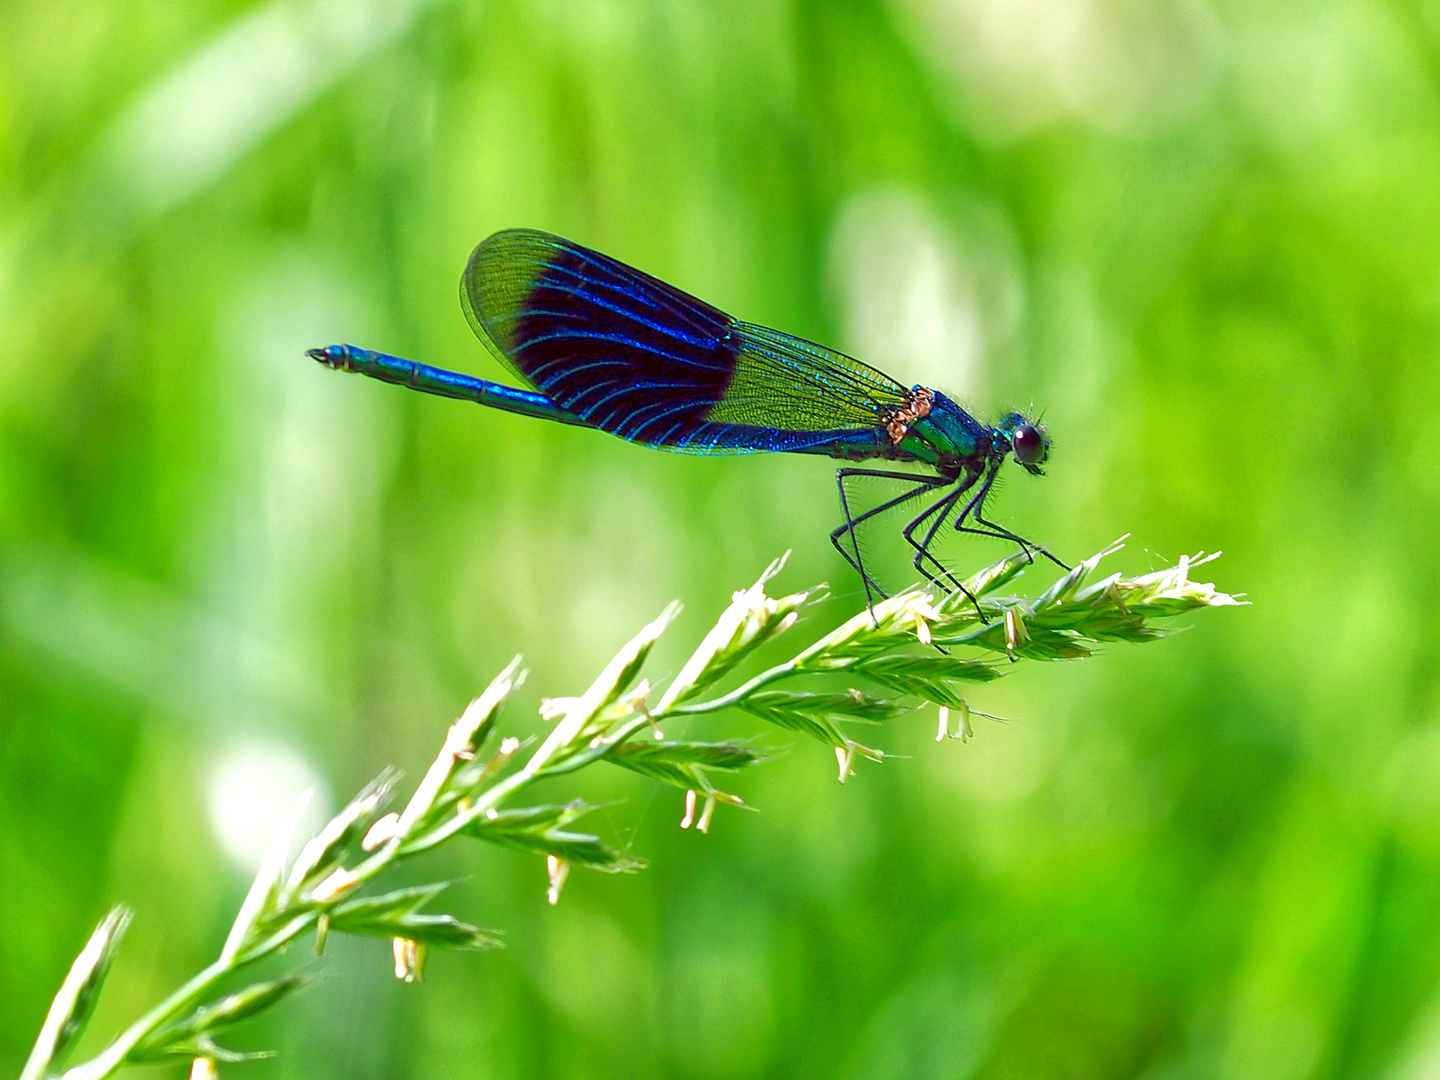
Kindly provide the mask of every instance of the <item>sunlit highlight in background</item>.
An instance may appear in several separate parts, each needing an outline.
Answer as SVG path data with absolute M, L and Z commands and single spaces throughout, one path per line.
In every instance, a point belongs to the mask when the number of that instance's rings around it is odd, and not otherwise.
M 206 785 L 206 803 L 210 824 L 232 866 L 244 873 L 253 873 L 278 833 L 289 821 L 303 798 L 307 800 L 296 827 L 296 836 L 310 836 L 328 817 L 331 801 L 324 780 L 310 762 L 294 748 L 276 740 L 233 743 L 217 753 L 209 769 Z

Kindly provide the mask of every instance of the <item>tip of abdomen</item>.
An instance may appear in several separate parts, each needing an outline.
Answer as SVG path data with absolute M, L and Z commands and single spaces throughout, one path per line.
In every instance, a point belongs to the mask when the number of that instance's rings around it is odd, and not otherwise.
M 343 346 L 334 345 L 306 350 L 307 356 L 331 368 L 341 368 L 345 366 L 346 352 Z

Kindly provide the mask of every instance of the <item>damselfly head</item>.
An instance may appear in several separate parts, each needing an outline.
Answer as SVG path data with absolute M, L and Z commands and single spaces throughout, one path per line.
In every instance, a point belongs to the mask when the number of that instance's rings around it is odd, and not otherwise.
M 1018 463 L 1033 475 L 1043 475 L 1042 465 L 1047 460 L 1049 449 L 1049 440 L 1043 425 L 1019 413 L 1011 412 L 1002 417 L 998 428 L 1008 439 L 1010 449 Z

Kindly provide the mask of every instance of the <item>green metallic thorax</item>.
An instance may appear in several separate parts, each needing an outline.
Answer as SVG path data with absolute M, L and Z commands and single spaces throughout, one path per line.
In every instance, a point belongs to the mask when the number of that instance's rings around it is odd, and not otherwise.
M 894 446 L 893 456 L 903 460 L 913 460 L 929 464 L 944 472 L 961 472 L 978 467 L 992 456 L 993 430 L 977 421 L 950 399 L 935 392 L 933 405 L 928 415 L 911 423 L 900 442 Z
M 958 476 L 964 473 L 981 471 L 1008 448 L 1003 435 L 995 429 L 980 423 L 944 395 L 917 386 L 931 398 L 927 415 L 894 424 L 895 412 L 881 412 L 879 426 L 871 431 L 857 432 L 852 439 L 838 439 L 809 451 L 852 461 L 881 459 L 925 463 L 943 474 Z

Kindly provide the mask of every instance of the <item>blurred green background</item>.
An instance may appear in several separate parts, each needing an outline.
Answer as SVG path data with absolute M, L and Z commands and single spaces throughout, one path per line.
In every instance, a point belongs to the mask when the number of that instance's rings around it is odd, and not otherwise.
M 827 750 L 804 743 L 738 784 L 761 815 L 721 811 L 708 838 L 677 829 L 682 800 L 627 774 L 580 778 L 584 794 L 617 801 L 596 823 L 653 863 L 636 878 L 573 874 L 559 908 L 546 907 L 541 860 L 473 846 L 439 853 L 422 870 L 456 878 L 450 908 L 508 934 L 501 954 L 435 957 L 421 987 L 394 983 L 384 943 L 332 942 L 319 984 L 236 1041 L 281 1049 L 276 1060 L 224 1071 L 254 1077 L 1382 1078 L 1440 1077 L 1440 736 L 1435 659 L 1440 631 L 1440 4 L 1429 0 L 542 0 L 9 0 L 0 7 L 0 1054 L 0 1074 L 16 1073 L 68 963 L 108 904 L 125 899 L 139 910 L 90 1039 L 115 1031 L 214 955 L 265 837 L 299 787 L 314 783 L 330 808 L 388 762 L 417 775 L 464 704 L 518 650 L 533 670 L 509 717 L 527 731 L 539 696 L 579 692 L 618 645 L 675 596 L 689 605 L 653 665 L 672 672 L 725 602 L 781 550 L 796 551 L 780 587 L 831 581 L 835 595 L 797 634 L 811 634 L 860 608 L 859 586 L 824 538 L 839 518 L 830 463 L 799 457 L 692 460 L 323 371 L 302 350 L 343 340 L 500 378 L 460 315 L 456 280 L 473 244 L 510 224 L 548 228 L 632 262 L 741 316 L 839 346 L 910 382 L 935 383 L 991 419 L 1011 405 L 1043 407 L 1056 445 L 1048 477 L 1008 476 L 996 514 L 1073 560 L 1130 531 L 1116 567 L 1140 572 L 1201 549 L 1226 551 L 1205 573 L 1255 606 L 1193 617 L 1191 633 L 1073 665 L 1026 666 L 974 702 L 1017 721 L 938 746 L 926 715 L 877 736 L 896 759 L 838 786 Z M 979 541 L 953 554 L 973 568 L 1006 549 Z

